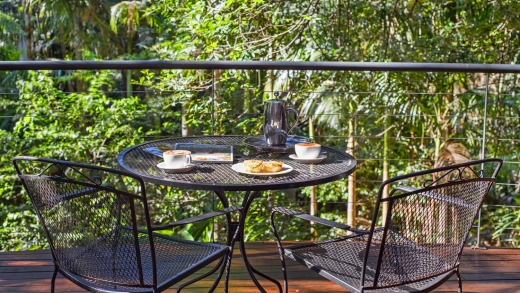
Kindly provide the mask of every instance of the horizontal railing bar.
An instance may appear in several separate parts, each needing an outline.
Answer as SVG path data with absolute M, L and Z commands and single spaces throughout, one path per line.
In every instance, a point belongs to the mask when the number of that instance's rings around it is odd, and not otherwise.
M 103 141 L 103 138 L 85 137 L 80 139 L 67 137 L 54 137 L 54 141 L 90 141 L 94 140 Z M 392 137 L 388 137 L 388 139 L 398 139 L 431 140 L 436 139 L 432 137 L 412 137 L 394 136 Z M 145 141 L 157 139 L 166 138 L 170 136 L 164 135 L 156 135 L 154 136 L 143 136 Z M 359 157 L 361 158 L 357 158 L 357 161 L 362 161 L 366 160 L 371 161 L 382 161 L 385 159 L 376 157 L 370 158 L 363 158 Z M 370 137 L 353 137 L 356 138 L 361 138 L 367 140 L 382 140 L 384 137 L 372 136 Z M 418 159 L 412 159 L 397 158 L 393 159 L 386 159 L 389 161 L 415 161 Z M 512 142 L 520 142 L 520 139 L 513 139 L 505 138 L 503 139 L 497 139 L 497 141 Z M 467 141 L 469 140 L 478 141 L 482 138 L 477 137 L 473 138 L 451 138 L 457 140 L 463 140 Z M 48 138 L 23 138 L 23 140 L 32 141 L 46 140 Z M 328 138 L 331 139 L 341 139 L 341 137 L 336 137 L 334 138 Z M 327 138 L 326 136 L 321 138 Z M 517 162 L 512 162 L 518 164 Z
M 422 92 L 403 92 L 381 91 L 336 91 L 333 93 L 327 92 L 328 94 L 341 95 L 347 94 L 350 95 L 370 95 L 383 94 L 401 96 L 441 96 L 450 95 L 454 96 L 461 95 L 451 92 L 438 92 L 434 93 Z M 134 90 L 133 93 L 136 94 L 147 94 L 151 93 L 158 94 L 167 94 L 185 92 L 205 92 L 205 89 L 193 90 L 189 89 L 181 90 L 160 90 L 154 89 L 152 90 Z M 314 94 L 324 93 L 324 91 L 306 90 L 283 90 L 284 93 L 300 93 L 309 95 Z M 0 95 L 13 96 L 18 96 L 20 92 L 0 92 Z M 515 93 L 505 93 L 494 93 L 494 95 L 501 96 L 515 96 Z M 113 94 L 126 94 L 126 91 L 120 90 L 122 91 L 110 91 L 106 93 Z M 267 93 L 278 92 L 277 90 L 271 91 L 264 91 L 260 93 Z M 60 91 L 63 93 L 71 93 L 71 91 Z M 73 91 L 73 93 L 78 93 L 78 91 Z M 156 98 L 162 98 L 160 95 Z M 308 98 L 311 99 L 317 99 L 315 98 Z
M 110 69 L 125 70 L 148 69 L 198 69 L 207 70 L 226 69 L 249 70 L 309 70 L 332 71 L 374 71 L 407 72 L 462 72 L 485 73 L 520 73 L 520 65 L 510 64 L 484 64 L 462 63 L 427 63 L 405 62 L 331 62 L 287 61 L 179 61 L 157 60 L 125 60 L 91 61 L 76 60 L 66 61 L 54 60 L 50 61 L 0 61 L 0 70 L 95 70 Z
M 465 118 L 469 120 L 477 119 L 481 119 L 481 116 L 475 115 L 458 114 L 446 115 L 438 116 L 440 115 L 414 114 L 399 113 L 395 114 L 388 114 L 385 116 L 390 117 L 398 118 L 403 117 L 418 118 L 425 117 L 441 117 L 445 119 L 458 118 Z M 338 113 L 321 113 L 317 114 L 307 114 L 304 116 L 311 116 L 315 117 L 326 116 L 354 117 L 383 117 L 378 113 L 357 113 L 353 114 L 347 113 L 348 114 Z M 50 117 L 51 115 L 54 117 L 66 117 L 67 113 L 61 114 L 52 113 L 54 114 L 40 115 L 25 115 L 28 117 Z M 488 118 L 488 120 L 509 119 L 520 119 L 520 116 L 495 116 L 491 118 Z M 252 112 L 249 112 L 227 111 L 231 113 L 246 114 L 256 114 Z M 16 117 L 16 115 L 2 115 L 0 118 L 12 118 Z M 146 113 L 143 109 L 142 111 L 134 111 L 137 113 Z M 21 105 L 30 105 L 30 103 L 18 103 Z M 209 112 L 203 112 L 206 113 L 211 113 Z

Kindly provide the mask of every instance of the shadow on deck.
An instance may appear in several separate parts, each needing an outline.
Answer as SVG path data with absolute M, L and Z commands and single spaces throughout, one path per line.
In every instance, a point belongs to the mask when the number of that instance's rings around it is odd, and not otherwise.
M 462 257 L 461 271 L 464 292 L 494 292 L 501 293 L 520 292 L 520 249 L 511 249 L 493 248 L 485 250 L 465 248 Z M 37 251 L 9 252 L 0 253 L 0 292 L 50 292 L 50 285 L 53 269 L 50 252 L 45 250 Z M 294 262 L 289 261 L 289 292 L 346 292 L 345 290 L 315 273 Z M 257 269 L 281 281 L 281 276 L 276 245 L 274 242 L 253 242 L 247 244 L 250 260 Z M 259 292 L 250 279 L 236 248 L 230 278 L 230 292 Z M 59 275 L 56 284 L 56 292 L 87 292 Z M 213 279 L 209 278 L 194 284 L 181 292 L 207 292 Z M 434 292 L 457 292 L 457 279 L 452 278 Z M 260 281 L 268 292 L 277 292 L 276 287 L 268 281 Z M 223 292 L 222 281 L 217 292 Z M 165 292 L 177 292 L 174 288 Z

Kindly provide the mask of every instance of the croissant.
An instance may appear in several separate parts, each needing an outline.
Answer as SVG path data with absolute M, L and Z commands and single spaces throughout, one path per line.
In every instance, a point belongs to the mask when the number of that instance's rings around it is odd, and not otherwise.
M 283 162 L 279 161 L 269 161 L 263 163 L 263 172 L 278 172 L 282 170 Z
M 263 161 L 261 160 L 245 160 L 244 163 L 244 168 L 246 172 L 257 173 L 261 173 L 263 168 Z

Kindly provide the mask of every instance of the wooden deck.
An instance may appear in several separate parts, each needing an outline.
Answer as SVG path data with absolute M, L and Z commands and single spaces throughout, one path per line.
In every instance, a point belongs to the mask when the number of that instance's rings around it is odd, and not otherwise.
M 481 249 L 476 250 L 465 248 L 462 258 L 461 272 L 463 280 L 463 292 L 494 292 L 501 293 L 520 292 L 520 249 L 502 249 L 494 248 L 485 250 Z M 0 292 L 49 292 L 53 268 L 49 251 L 38 251 L 10 252 L 0 253 Z M 290 292 L 346 292 L 342 288 L 324 279 L 318 275 L 298 264 L 291 262 L 289 264 Z M 257 269 L 280 280 L 281 278 L 276 246 L 273 242 L 264 242 L 260 243 L 247 243 L 248 249 L 251 255 L 250 259 Z M 241 260 L 237 255 L 234 259 L 231 273 L 230 292 L 259 292 L 250 280 Z M 57 280 L 56 292 L 86 292 L 60 276 Z M 212 280 L 208 279 L 197 283 L 182 292 L 206 292 Z M 452 279 L 439 288 L 434 292 L 456 292 L 456 279 Z M 268 282 L 262 281 L 268 292 L 276 292 L 275 286 Z M 222 292 L 222 285 L 217 292 Z M 165 292 L 176 292 L 172 289 Z

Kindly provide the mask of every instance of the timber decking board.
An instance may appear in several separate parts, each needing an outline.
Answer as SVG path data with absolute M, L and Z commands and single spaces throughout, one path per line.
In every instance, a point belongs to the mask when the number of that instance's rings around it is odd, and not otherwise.
M 463 252 L 461 263 L 461 273 L 463 281 L 463 292 L 476 292 L 509 293 L 520 292 L 520 249 L 512 249 L 492 248 L 485 250 L 466 247 Z M 53 268 L 51 256 L 49 250 L 40 250 L 36 251 L 6 252 L 0 253 L 0 292 L 49 292 Z M 289 292 L 295 293 L 346 292 L 345 290 L 304 267 L 289 260 L 288 262 Z M 281 281 L 281 274 L 277 249 L 275 242 L 255 242 L 247 244 L 250 260 L 257 269 Z M 258 291 L 248 276 L 237 248 L 233 260 L 230 279 L 230 292 L 236 292 L 245 293 Z M 56 284 L 56 292 L 87 292 L 59 275 Z M 187 293 L 206 292 L 212 283 L 213 278 L 208 278 L 192 285 L 182 291 Z M 457 279 L 453 278 L 435 290 L 435 292 L 457 292 Z M 259 278 L 268 292 L 277 292 L 276 287 L 270 283 Z M 217 292 L 222 292 L 222 281 Z M 175 292 L 174 287 L 165 292 Z

